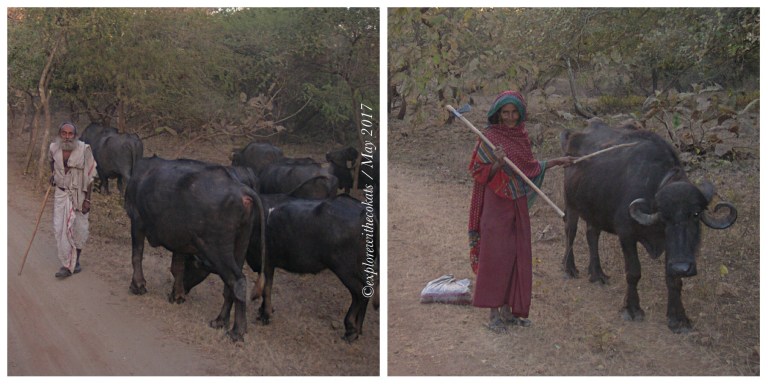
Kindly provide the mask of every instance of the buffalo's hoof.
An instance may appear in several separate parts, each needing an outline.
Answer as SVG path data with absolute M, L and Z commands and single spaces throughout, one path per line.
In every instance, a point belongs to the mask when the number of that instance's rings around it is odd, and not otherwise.
M 590 274 L 589 281 L 591 283 L 599 282 L 604 285 L 608 283 L 610 277 L 601 272 L 593 274 Z
M 692 326 L 688 318 L 678 319 L 674 319 L 670 318 L 668 321 L 668 326 L 671 331 L 677 334 L 686 334 L 692 331 Z
M 177 304 L 181 304 L 185 302 L 186 301 L 185 296 L 181 295 L 177 295 L 172 292 L 169 295 L 169 302 Z
M 359 336 L 357 332 L 353 330 L 345 332 L 347 333 L 341 338 L 349 343 L 350 343 L 356 340 Z
M 264 308 L 260 307 L 258 311 L 258 314 L 257 319 L 260 320 L 263 325 L 268 325 L 270 322 L 270 315 L 266 314 Z
M 570 268 L 571 267 L 566 267 L 565 270 L 567 277 L 572 278 L 578 278 L 579 273 L 578 269 L 574 267 Z
M 244 338 L 242 333 L 238 332 L 235 332 L 230 330 L 226 332 L 227 335 L 233 343 L 242 342 L 244 342 Z
M 643 321 L 645 316 L 643 309 L 637 308 L 632 309 L 625 307 L 622 311 L 622 318 L 627 321 Z
M 228 319 L 221 319 L 217 318 L 217 319 L 212 320 L 209 324 L 211 328 L 218 329 L 228 327 L 229 323 Z
M 139 286 L 133 283 L 132 282 L 129 288 L 131 293 L 135 295 L 142 295 L 147 293 L 147 288 L 143 285 Z

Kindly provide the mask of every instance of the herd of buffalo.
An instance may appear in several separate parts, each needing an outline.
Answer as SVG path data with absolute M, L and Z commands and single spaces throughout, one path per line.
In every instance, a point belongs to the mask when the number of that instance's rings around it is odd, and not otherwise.
M 131 224 L 133 277 L 129 288 L 135 295 L 147 292 L 142 267 L 144 239 L 153 247 L 162 246 L 173 252 L 171 271 L 175 279 L 169 299 L 180 304 L 188 292 L 213 272 L 224 281 L 224 302 L 219 316 L 210 323 L 213 328 L 228 327 L 231 308 L 235 305 L 234 326 L 227 334 L 234 340 L 242 340 L 246 329 L 246 280 L 242 270 L 245 264 L 265 278 L 254 286 L 252 298 L 263 298 L 258 317 L 267 325 L 272 314 L 271 290 L 275 267 L 294 273 L 316 273 L 329 268 L 349 290 L 353 300 L 344 319 L 346 341 L 354 341 L 360 334 L 369 298 L 365 293 L 366 237 L 362 230 L 367 223 L 366 205 L 347 194 L 356 184 L 376 194 L 369 197 L 378 218 L 378 179 L 366 180 L 350 166 L 361 156 L 353 147 L 327 153 L 327 167 L 310 158 L 288 158 L 274 145 L 254 142 L 233 154 L 231 167 L 187 159 L 168 160 L 156 157 L 143 157 L 143 145 L 135 134 L 120 134 L 114 129 L 91 124 L 80 137 L 92 146 L 103 193 L 109 193 L 108 178 L 116 177 Z M 714 229 L 726 229 L 736 221 L 737 211 L 733 205 L 721 200 L 710 214 L 708 207 L 716 193 L 712 183 L 694 185 L 688 178 L 675 149 L 660 136 L 628 124 L 613 128 L 596 119 L 583 132 L 563 132 L 560 143 L 564 154 L 580 157 L 620 144 L 625 147 L 566 168 L 564 183 L 566 206 L 565 224 L 566 248 L 563 262 L 566 273 L 574 278 L 579 273 L 574 263 L 573 244 L 579 219 L 586 221 L 590 281 L 607 282 L 598 257 L 598 241 L 601 231 L 618 235 L 624 257 L 627 288 L 623 313 L 626 320 L 643 320 L 637 288 L 641 273 L 637 244 L 641 243 L 653 259 L 666 254 L 667 316 L 669 328 L 676 333 L 692 329 L 681 300 L 682 278 L 696 275 L 696 257 L 701 240 L 700 222 Z M 374 155 L 368 165 L 378 175 L 378 157 Z
M 344 320 L 345 332 L 343 338 L 351 343 L 362 334 L 362 326 L 370 295 L 364 294 L 368 279 L 366 275 L 366 239 L 362 229 L 367 220 L 366 205 L 346 193 L 338 193 L 339 187 L 348 193 L 353 186 L 355 163 L 360 154 L 353 147 L 327 153 L 327 167 L 310 158 L 288 158 L 279 148 L 267 143 L 252 143 L 232 155 L 232 166 L 227 166 L 188 159 L 167 160 L 157 157 L 143 157 L 143 144 L 136 134 L 117 133 L 117 129 L 91 124 L 82 133 L 81 140 L 91 145 L 97 166 L 102 192 L 109 193 L 108 179 L 116 176 L 119 190 L 124 193 L 124 206 L 131 223 L 132 258 L 133 274 L 129 290 L 138 296 L 147 292 L 142 265 L 145 238 L 152 247 L 162 246 L 172 252 L 171 272 L 175 280 L 168 300 L 178 303 L 184 302 L 186 294 L 211 273 L 217 274 L 224 283 L 224 302 L 219 316 L 209 324 L 215 328 L 227 328 L 233 303 L 235 316 L 232 329 L 227 332 L 233 341 L 242 341 L 246 330 L 246 280 L 243 270 L 245 264 L 261 275 L 253 290 L 252 299 L 263 298 L 258 318 L 265 324 L 269 323 L 272 312 L 271 290 L 275 267 L 294 273 L 316 273 L 329 268 L 351 293 L 352 301 Z M 358 178 L 358 188 L 378 194 L 378 179 Z M 373 156 L 363 165 L 370 168 L 364 175 L 378 175 L 378 156 Z M 367 196 L 370 200 L 377 201 L 377 196 Z M 378 221 L 378 203 L 374 214 Z M 375 265 L 378 270 L 378 256 Z

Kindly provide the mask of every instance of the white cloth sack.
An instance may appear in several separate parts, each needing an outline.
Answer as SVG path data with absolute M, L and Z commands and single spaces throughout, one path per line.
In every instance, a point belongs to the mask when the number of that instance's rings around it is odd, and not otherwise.
M 434 280 L 430 281 L 422 291 L 420 298 L 420 303 L 441 303 L 463 305 L 469 305 L 472 301 L 472 296 L 470 288 L 471 283 L 469 279 L 456 280 L 453 275 L 444 275 Z

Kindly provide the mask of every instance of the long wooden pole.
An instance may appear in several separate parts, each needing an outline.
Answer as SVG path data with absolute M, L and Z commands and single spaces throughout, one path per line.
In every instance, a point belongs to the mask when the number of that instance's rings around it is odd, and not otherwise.
M 512 161 L 505 156 L 504 159 L 505 163 L 511 167 L 515 173 L 519 176 L 540 196 L 556 211 L 561 218 L 565 216 L 565 213 L 553 202 L 547 197 L 545 193 L 538 188 Z M 488 140 L 486 136 L 464 117 L 460 114 L 451 106 L 447 104 L 446 108 L 456 116 L 476 134 L 494 151 L 496 147 Z
M 587 159 L 612 150 L 624 147 L 628 147 L 637 144 L 637 142 L 631 142 L 633 143 L 628 143 L 616 145 L 600 150 L 584 156 L 580 157 L 573 161 L 573 165 Z
M 34 231 L 33 230 L 32 237 L 29 243 L 23 258 L 18 274 L 20 276 L 21 274 L 30 250 L 37 231 L 48 199 L 49 194 L 52 189 L 53 185 L 51 184 L 48 188 L 44 198 L 40 212 L 38 216 Z

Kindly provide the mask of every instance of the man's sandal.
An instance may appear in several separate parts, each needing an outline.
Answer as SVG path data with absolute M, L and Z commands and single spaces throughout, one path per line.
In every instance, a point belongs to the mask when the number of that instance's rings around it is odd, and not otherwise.
M 68 268 L 62 267 L 60 269 L 55 275 L 56 278 L 64 278 L 68 277 L 72 275 L 72 272 L 67 269 Z

